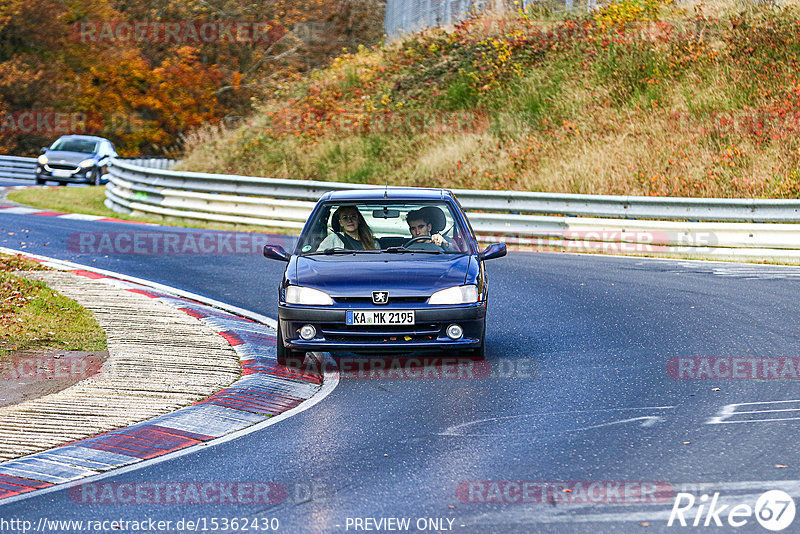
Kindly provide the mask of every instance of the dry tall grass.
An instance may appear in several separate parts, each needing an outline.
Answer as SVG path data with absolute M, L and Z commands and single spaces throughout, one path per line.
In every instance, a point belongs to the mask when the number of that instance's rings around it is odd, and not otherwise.
M 752 115 L 784 105 L 800 107 L 800 62 L 771 62 L 766 70 L 736 49 L 742 36 L 766 47 L 763 28 L 733 35 L 731 17 L 752 12 L 753 20 L 769 20 L 769 9 L 742 0 L 689 1 L 664 6 L 662 16 L 681 20 L 682 37 L 644 39 L 625 35 L 610 45 L 594 39 L 575 46 L 584 34 L 547 44 L 540 55 L 522 60 L 514 71 L 506 53 L 515 36 L 501 33 L 476 43 L 453 27 L 452 33 L 429 31 L 412 40 L 347 56 L 277 95 L 246 122 L 227 130 L 207 128 L 186 137 L 185 169 L 298 179 L 331 180 L 347 182 L 480 189 L 510 189 L 592 194 L 660 195 L 737 197 L 800 197 L 800 123 L 782 122 L 784 115 Z M 433 117 L 453 109 L 478 109 L 492 117 L 487 130 L 442 133 L 397 131 L 367 133 L 304 123 L 300 131 L 274 131 L 279 113 L 315 113 L 319 110 L 373 117 L 383 112 L 398 113 L 406 109 Z M 495 69 L 512 73 L 505 78 L 492 78 Z M 785 5 L 798 6 L 800 0 L 787 0 Z M 463 40 L 454 46 L 447 42 L 455 37 Z M 696 13 L 704 13 L 701 30 Z M 755 126 L 767 116 L 771 124 Z

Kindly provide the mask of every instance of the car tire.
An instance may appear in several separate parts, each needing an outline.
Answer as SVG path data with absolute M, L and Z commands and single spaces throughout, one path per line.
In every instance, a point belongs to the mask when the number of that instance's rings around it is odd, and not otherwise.
M 35 184 L 38 185 L 43 185 L 47 182 L 44 179 L 37 177 L 35 179 Z
M 305 359 L 306 353 L 302 351 L 296 351 L 288 349 L 284 346 L 284 340 L 282 331 L 279 322 L 277 331 L 276 348 L 276 357 L 278 365 L 285 367 L 290 363 L 294 368 L 295 364 L 299 369 L 303 364 Z
M 486 332 L 485 320 L 484 319 L 483 328 L 483 334 L 479 348 L 471 349 L 465 352 L 465 353 L 471 357 L 476 357 L 481 359 L 485 359 L 486 353 L 486 342 L 485 338 Z
M 280 321 L 278 324 L 276 338 L 276 357 L 278 365 L 282 366 L 286 366 L 289 355 L 289 351 L 285 348 L 284 344 L 284 340 L 280 324 Z

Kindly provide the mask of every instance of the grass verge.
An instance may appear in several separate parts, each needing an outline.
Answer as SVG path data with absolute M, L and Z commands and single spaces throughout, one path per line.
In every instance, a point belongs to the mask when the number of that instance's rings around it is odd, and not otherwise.
M 65 297 L 49 288 L 42 282 L 30 280 L 11 274 L 15 271 L 28 270 L 44 270 L 39 264 L 19 257 L 0 254 L 0 361 L 14 351 L 35 351 L 49 349 L 82 350 L 90 351 L 106 349 L 106 335 L 90 313 L 73 300 Z

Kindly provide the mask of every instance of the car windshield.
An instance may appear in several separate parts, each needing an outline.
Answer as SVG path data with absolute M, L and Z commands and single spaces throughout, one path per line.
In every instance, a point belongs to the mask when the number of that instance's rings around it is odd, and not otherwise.
M 59 139 L 51 146 L 51 150 L 64 151 L 92 154 L 96 152 L 98 144 L 99 142 L 85 139 Z
M 469 233 L 453 214 L 450 206 L 444 202 L 384 201 L 379 202 L 359 203 L 325 203 L 308 222 L 297 246 L 296 254 L 307 255 L 366 253 L 395 253 L 462 254 L 471 252 Z

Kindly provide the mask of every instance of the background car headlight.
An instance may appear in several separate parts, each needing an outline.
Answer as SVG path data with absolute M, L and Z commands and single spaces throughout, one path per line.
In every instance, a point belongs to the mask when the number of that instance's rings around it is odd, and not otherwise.
M 95 164 L 93 159 L 87 159 L 79 163 L 79 166 L 83 168 L 87 168 Z
M 432 305 L 441 304 L 461 304 L 474 303 L 478 301 L 478 293 L 476 285 L 464 285 L 462 286 L 457 286 L 438 291 L 431 296 L 428 303 Z
M 291 304 L 310 305 L 332 305 L 333 302 L 330 296 L 325 292 L 311 288 L 299 286 L 288 286 L 286 290 L 286 302 Z
M 38 163 L 42 165 L 43 165 L 47 164 L 49 160 L 48 159 L 44 154 L 41 154 L 37 159 Z

